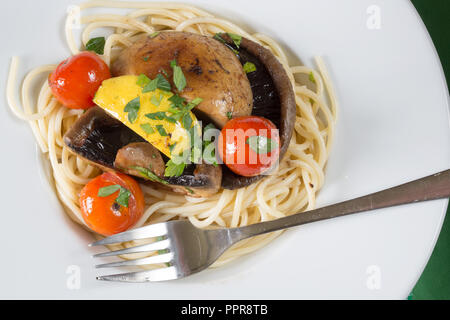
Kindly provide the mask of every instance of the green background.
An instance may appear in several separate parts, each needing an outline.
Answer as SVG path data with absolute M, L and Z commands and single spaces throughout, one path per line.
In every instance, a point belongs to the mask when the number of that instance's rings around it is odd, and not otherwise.
M 450 299 L 450 209 L 448 209 L 444 223 L 436 245 L 429 261 L 425 269 L 410 295 L 408 299 L 412 300 L 435 299 Z M 441 60 L 442 65 L 447 79 L 447 86 L 450 82 L 450 45 L 449 41 L 450 35 L 450 0 L 411 0 L 414 5 L 421 16 L 432 38 Z

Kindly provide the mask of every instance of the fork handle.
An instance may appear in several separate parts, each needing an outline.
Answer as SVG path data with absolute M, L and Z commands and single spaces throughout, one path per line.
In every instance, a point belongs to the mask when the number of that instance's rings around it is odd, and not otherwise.
M 427 177 L 423 178 L 404 184 L 382 191 L 321 208 L 296 214 L 278 219 L 238 228 L 231 229 L 230 234 L 233 240 L 238 241 L 254 236 L 284 229 L 304 224 L 333 218 L 361 212 L 405 204 L 450 197 L 450 170 L 446 170 Z

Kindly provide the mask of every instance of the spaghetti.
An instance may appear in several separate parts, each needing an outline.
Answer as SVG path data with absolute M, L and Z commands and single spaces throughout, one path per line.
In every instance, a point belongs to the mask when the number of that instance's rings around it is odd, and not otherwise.
M 109 14 L 82 15 L 80 22 L 86 25 L 81 35 L 83 48 L 96 29 L 110 28 L 113 32 L 107 37 L 103 57 L 108 66 L 123 49 L 131 45 L 142 34 L 165 30 L 184 31 L 210 36 L 220 32 L 229 32 L 241 35 L 262 45 L 271 50 L 285 68 L 294 88 L 297 108 L 294 134 L 286 154 L 275 173 L 250 186 L 236 190 L 223 190 L 209 198 L 194 198 L 156 189 L 146 185 L 141 186 L 145 196 L 146 210 L 135 227 L 176 219 L 189 219 L 192 224 L 200 228 L 215 227 L 238 227 L 278 218 L 314 208 L 317 194 L 324 182 L 324 170 L 332 144 L 337 108 L 335 95 L 323 61 L 320 57 L 316 58 L 318 71 L 302 66 L 290 66 L 283 49 L 272 39 L 259 33 L 251 34 L 232 23 L 192 6 L 172 3 L 154 3 L 107 1 L 92 1 L 79 5 L 80 12 L 93 8 L 132 9 L 127 15 Z M 15 116 L 29 123 L 41 151 L 50 160 L 56 192 L 68 215 L 76 222 L 85 226 L 78 203 L 78 194 L 85 184 L 100 173 L 98 169 L 70 152 L 63 142 L 64 134 L 84 111 L 65 108 L 53 97 L 47 81 L 43 83 L 37 99 L 33 100 L 30 87 L 37 78 L 54 70 L 56 65 L 43 66 L 31 71 L 24 79 L 21 91 L 21 104 L 15 99 L 15 87 L 18 64 L 18 58 L 13 56 L 7 86 L 8 103 Z M 226 252 L 213 266 L 218 266 L 264 246 L 279 235 L 281 231 L 242 241 Z M 68 46 L 73 55 L 81 52 L 74 39 L 72 26 L 77 18 L 76 11 L 68 14 L 65 26 L 65 32 Z M 141 244 L 145 241 L 135 241 L 109 247 L 114 250 Z M 312 81 L 308 86 L 302 85 L 297 79 L 302 73 Z M 127 259 L 144 257 L 149 254 L 134 254 L 122 257 Z

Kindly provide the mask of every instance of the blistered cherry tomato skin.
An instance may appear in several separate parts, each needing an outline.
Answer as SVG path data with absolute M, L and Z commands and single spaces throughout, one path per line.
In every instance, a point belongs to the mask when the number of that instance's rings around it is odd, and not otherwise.
M 265 118 L 256 116 L 245 116 L 230 120 L 222 129 L 219 139 L 219 154 L 222 160 L 230 170 L 239 175 L 249 177 L 260 175 L 268 170 L 278 161 L 280 141 L 278 131 L 275 125 L 269 120 Z M 248 138 L 253 136 L 263 136 L 271 140 L 275 147 L 270 152 L 264 153 L 259 153 L 253 150 L 248 142 Z
M 69 108 L 76 109 L 87 109 L 94 106 L 93 99 L 98 89 L 104 80 L 111 78 L 110 70 L 104 61 L 95 53 L 86 51 L 71 57 L 60 63 L 54 72 L 50 74 L 48 81 L 53 95 L 64 105 Z
M 90 181 L 81 191 L 79 201 L 83 218 L 90 229 L 104 236 L 108 236 L 128 230 L 131 227 L 140 219 L 144 211 L 144 197 L 138 183 L 133 179 L 126 175 L 114 172 L 107 172 Z M 131 194 L 128 201 L 128 207 L 122 206 L 116 203 L 116 199 L 120 191 L 118 191 L 106 197 L 97 196 L 100 189 L 112 185 L 119 185 L 129 190 Z

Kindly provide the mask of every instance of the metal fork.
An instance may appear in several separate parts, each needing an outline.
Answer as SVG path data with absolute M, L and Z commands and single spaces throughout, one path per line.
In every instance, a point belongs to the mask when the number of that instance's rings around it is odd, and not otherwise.
M 116 251 L 101 253 L 93 257 L 115 256 L 133 253 L 156 252 L 161 252 L 149 257 L 133 260 L 126 260 L 110 263 L 97 265 L 96 268 L 134 266 L 165 263 L 169 266 L 147 271 L 142 271 L 100 276 L 96 279 L 103 280 L 129 282 L 163 281 L 182 278 L 204 270 L 217 260 L 232 245 L 244 239 L 255 236 L 308 223 L 381 208 L 416 202 L 450 197 L 450 169 L 436 174 L 379 192 L 340 203 L 274 220 L 237 228 L 210 230 L 204 230 L 196 228 L 188 221 L 173 221 L 150 225 L 111 236 L 90 244 L 90 246 L 104 245 L 157 237 L 157 241 L 151 243 Z

